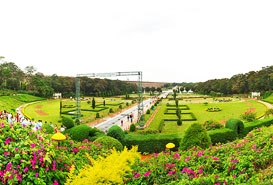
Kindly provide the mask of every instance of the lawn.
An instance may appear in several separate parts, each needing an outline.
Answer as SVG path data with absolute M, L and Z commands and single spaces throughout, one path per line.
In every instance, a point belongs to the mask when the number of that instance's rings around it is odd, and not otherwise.
M 65 116 L 75 118 L 76 104 L 75 100 L 71 99 L 62 99 L 62 101 L 58 100 L 48 100 L 31 103 L 25 106 L 23 110 L 25 115 L 31 119 L 36 120 L 36 121 L 40 119 L 44 122 L 51 122 L 55 124 L 60 124 L 61 116 Z M 133 100 L 124 100 L 120 98 L 95 98 L 96 106 L 94 110 L 92 107 L 92 98 L 88 98 L 88 97 L 81 101 L 81 112 L 82 116 L 81 117 L 84 123 L 88 123 L 92 122 L 96 120 L 96 114 L 99 113 L 100 119 L 109 115 L 109 109 L 111 109 L 115 112 L 120 111 L 128 106 L 127 105 L 131 105 Z M 62 113 L 60 117 L 60 103 L 62 106 Z M 105 106 L 103 105 L 105 100 Z
M 162 133 L 183 133 L 191 124 L 195 122 L 202 123 L 209 120 L 214 120 L 220 122 L 224 122 L 230 118 L 235 118 L 239 119 L 244 112 L 249 109 L 253 109 L 257 113 L 256 117 L 261 117 L 267 109 L 267 107 L 261 103 L 255 100 L 250 99 L 240 100 L 235 99 L 231 101 L 227 102 L 217 102 L 211 98 L 204 99 L 198 98 L 194 98 L 196 99 L 190 100 L 189 99 L 180 101 L 179 102 L 180 107 L 184 107 L 181 105 L 187 105 L 189 108 L 189 110 L 183 110 L 182 108 L 182 113 L 193 113 L 197 119 L 197 121 L 183 121 L 181 126 L 177 126 L 176 121 L 165 121 Z M 164 114 L 169 107 L 175 105 L 174 101 L 163 100 L 160 104 L 160 109 L 155 117 L 152 121 L 149 127 L 151 129 L 158 129 L 160 124 L 161 120 L 166 119 L 173 119 L 177 118 L 174 110 L 168 111 L 168 113 L 175 113 L 173 114 Z M 218 112 L 208 112 L 206 109 L 210 107 L 217 107 L 222 110 Z M 185 119 L 191 118 L 190 114 L 181 114 L 182 120 Z

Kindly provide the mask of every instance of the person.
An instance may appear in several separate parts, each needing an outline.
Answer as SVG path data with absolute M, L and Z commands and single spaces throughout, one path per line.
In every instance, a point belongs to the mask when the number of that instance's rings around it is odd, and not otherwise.
M 121 120 L 121 126 L 123 126 L 123 120 Z
M 65 131 L 65 127 L 62 125 L 61 124 L 60 130 L 61 132 Z
M 58 130 L 59 132 L 57 124 L 55 124 L 54 129 L 54 130 L 57 134 Z

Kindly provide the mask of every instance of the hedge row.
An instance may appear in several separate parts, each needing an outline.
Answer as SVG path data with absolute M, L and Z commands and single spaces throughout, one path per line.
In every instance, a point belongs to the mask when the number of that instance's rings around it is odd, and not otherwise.
M 141 135 L 131 134 L 127 134 L 125 137 L 125 146 L 130 149 L 134 146 L 138 145 L 138 151 L 142 153 L 157 153 L 165 150 L 166 146 L 166 144 L 170 143 L 174 143 L 175 144 L 175 148 L 172 150 L 177 150 L 179 146 L 179 144 L 182 138 L 182 136 L 177 134 L 157 134 Z
M 129 148 L 138 144 L 139 152 L 144 153 L 154 153 L 164 151 L 166 144 L 170 142 L 175 144 L 174 150 L 178 149 L 183 136 L 182 134 L 153 134 L 145 135 L 127 134 L 125 137 L 125 146 Z M 269 118 L 265 119 L 252 122 L 244 123 L 242 127 L 240 120 L 230 119 L 230 123 L 228 125 L 229 128 L 224 128 L 215 130 L 207 131 L 210 137 L 213 144 L 230 142 L 243 137 L 247 135 L 251 131 L 254 129 L 265 126 L 269 126 L 273 124 L 273 118 Z M 159 126 L 162 130 L 163 124 L 164 126 L 164 121 L 161 121 Z

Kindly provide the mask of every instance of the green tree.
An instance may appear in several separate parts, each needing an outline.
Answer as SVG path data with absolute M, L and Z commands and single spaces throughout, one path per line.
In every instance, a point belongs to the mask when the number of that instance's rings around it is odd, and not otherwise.
M 96 103 L 94 97 L 92 99 L 92 108 L 95 109 Z

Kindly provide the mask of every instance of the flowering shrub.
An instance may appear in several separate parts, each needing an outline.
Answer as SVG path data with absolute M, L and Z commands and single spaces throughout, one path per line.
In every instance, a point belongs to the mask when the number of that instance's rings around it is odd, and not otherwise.
M 212 120 L 209 120 L 205 122 L 201 125 L 208 131 L 209 130 L 213 130 L 222 128 L 225 126 L 220 123 L 216 121 Z
M 246 121 L 251 122 L 256 120 L 256 114 L 258 113 L 254 112 L 257 110 L 254 108 L 250 108 L 244 112 L 241 116 L 241 120 L 242 119 Z
M 244 139 L 221 145 L 212 146 L 207 149 L 202 149 L 197 146 L 186 151 L 178 151 L 174 152 L 167 150 L 157 154 L 153 154 L 153 157 L 140 162 L 134 165 L 132 174 L 126 179 L 125 184 L 181 184 L 185 185 L 190 184 L 248 184 L 255 184 L 272 179 L 273 175 L 272 167 L 270 167 L 271 162 L 273 159 L 273 152 L 272 148 L 273 140 L 272 127 L 266 128 L 256 129 L 249 133 Z
M 81 169 L 80 169 L 79 173 L 75 175 L 74 173 L 74 169 L 72 166 L 69 176 L 65 185 L 84 185 L 88 182 L 92 182 L 94 184 L 123 184 L 126 176 L 132 172 L 131 167 L 134 163 L 140 159 L 140 155 L 137 151 L 137 147 L 133 147 L 130 151 L 126 148 L 121 152 L 116 151 L 115 149 L 111 150 L 111 154 L 106 157 L 101 157 L 96 160 L 94 160 L 91 156 L 87 155 L 91 163 L 86 165 Z
M 1 127 L 0 140 L 0 162 L 0 181 L 4 184 L 25 184 L 29 183 L 34 184 L 51 184 L 63 181 L 66 175 L 67 170 L 59 168 L 57 168 L 57 163 L 55 157 L 56 156 L 53 143 L 51 141 L 50 137 L 46 137 L 42 132 L 38 131 L 34 131 L 28 128 L 24 128 L 19 124 L 10 125 L 6 123 L 0 123 Z
M 88 153 L 95 158 L 101 155 L 106 155 L 108 151 L 100 149 L 100 145 L 86 140 L 82 142 L 75 142 L 67 137 L 66 141 L 61 141 L 58 146 L 57 141 L 52 141 L 51 136 L 39 130 L 34 132 L 31 128 L 26 127 L 22 127 L 20 123 L 10 125 L 7 123 L 0 123 L 0 184 L 28 184 L 51 185 L 64 184 L 67 175 L 73 163 L 77 171 L 84 165 L 89 162 L 89 161 L 85 154 Z

